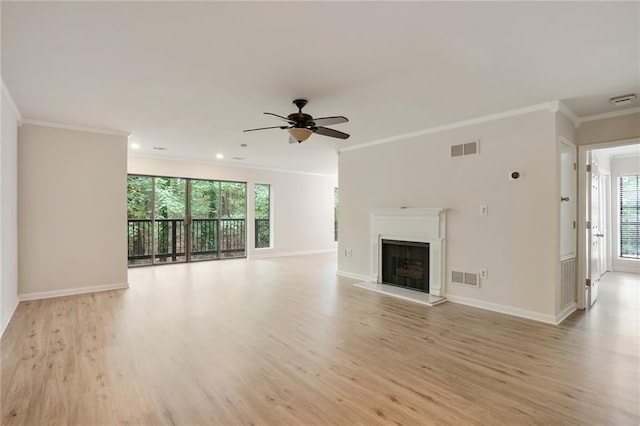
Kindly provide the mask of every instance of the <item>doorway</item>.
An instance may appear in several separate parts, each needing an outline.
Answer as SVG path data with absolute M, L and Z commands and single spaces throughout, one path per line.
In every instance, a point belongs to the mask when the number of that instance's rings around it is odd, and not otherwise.
M 640 260 L 631 258 L 628 252 L 640 251 L 640 190 L 631 191 L 633 185 L 626 185 L 625 182 L 634 182 L 634 176 L 640 176 L 640 140 L 634 139 L 579 147 L 579 193 L 581 197 L 579 212 L 579 226 L 581 230 L 578 243 L 580 249 L 579 264 L 578 307 L 589 309 L 598 299 L 601 279 L 610 271 L 640 273 Z M 624 195 L 624 188 L 630 191 Z

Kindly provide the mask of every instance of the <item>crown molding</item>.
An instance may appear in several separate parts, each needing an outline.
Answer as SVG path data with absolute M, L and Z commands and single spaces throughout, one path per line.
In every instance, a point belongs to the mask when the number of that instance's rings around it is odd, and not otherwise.
M 606 113 L 593 115 L 579 118 L 578 120 L 580 124 L 586 122 L 604 119 L 633 114 L 640 113 L 640 107 L 633 107 L 635 108 L 630 108 L 617 111 L 614 111 Z
M 4 95 L 16 116 L 19 126 L 23 123 L 23 118 L 10 92 L 5 82 L 0 75 L 0 89 L 2 94 Z
M 424 135 L 432 134 L 473 125 L 526 114 L 533 112 L 548 110 L 555 112 L 556 104 L 553 102 L 548 102 L 523 108 L 515 109 L 461 121 L 455 122 L 448 124 L 425 129 L 413 132 L 376 140 L 339 149 L 338 152 L 345 152 L 369 147 Z
M 64 129 L 85 132 L 95 133 L 118 136 L 129 137 L 130 133 L 116 130 L 97 128 L 68 124 L 59 123 L 40 120 L 25 119 L 21 122 L 24 124 Z
M 575 128 L 579 127 L 580 123 L 580 119 L 579 118 L 564 102 L 560 101 L 552 101 L 552 110 L 555 112 L 560 112 L 566 117 L 573 123 Z
M 128 157 L 156 160 L 163 160 L 201 164 L 218 167 L 226 167 L 241 168 L 255 170 L 285 173 L 300 174 L 305 175 L 336 178 L 338 174 L 299 171 L 287 169 L 281 169 L 247 165 L 237 164 L 227 162 L 218 160 L 210 160 L 194 159 L 185 157 L 169 156 L 164 156 L 149 154 L 132 153 L 129 151 Z

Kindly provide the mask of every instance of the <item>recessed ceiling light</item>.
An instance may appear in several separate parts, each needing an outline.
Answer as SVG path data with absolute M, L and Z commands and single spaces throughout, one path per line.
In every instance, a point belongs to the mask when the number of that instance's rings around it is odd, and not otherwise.
M 224 157 L 225 156 L 221 153 L 217 153 L 219 154 L 216 154 L 216 158 L 219 159 L 223 159 Z
M 136 150 L 141 148 L 140 144 L 136 143 L 131 143 L 130 146 L 130 148 Z

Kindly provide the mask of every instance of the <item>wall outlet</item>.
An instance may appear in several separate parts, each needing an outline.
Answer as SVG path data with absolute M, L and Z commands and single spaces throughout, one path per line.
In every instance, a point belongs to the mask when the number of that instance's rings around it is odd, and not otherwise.
M 349 249 L 348 252 L 348 257 L 352 257 L 352 249 Z
M 488 207 L 487 205 L 484 205 L 480 206 L 480 214 L 483 215 L 487 215 L 488 213 Z
M 481 271 L 480 269 L 480 278 L 482 279 L 486 279 L 488 275 L 488 271 L 486 269 L 482 269 Z

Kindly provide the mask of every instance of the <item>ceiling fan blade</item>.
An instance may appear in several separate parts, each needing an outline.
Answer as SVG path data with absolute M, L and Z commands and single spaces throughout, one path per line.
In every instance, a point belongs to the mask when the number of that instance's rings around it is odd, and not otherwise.
M 264 114 L 274 116 L 291 124 L 294 124 L 294 122 L 290 120 L 286 117 L 284 117 L 280 115 L 273 113 L 268 112 L 264 112 Z
M 332 137 L 341 139 L 345 139 L 349 138 L 350 135 L 336 130 L 324 127 L 318 127 L 314 129 L 313 128 L 313 132 L 324 136 Z
M 328 117 L 314 118 L 313 121 L 315 122 L 316 126 L 322 126 L 338 124 L 348 122 L 347 118 L 343 116 L 334 116 L 332 117 Z
M 291 135 L 289 138 L 289 144 L 295 144 L 300 143 L 296 140 L 295 140 Z
M 277 128 L 280 129 L 286 129 L 289 127 L 287 126 L 271 126 L 269 127 L 258 128 L 243 130 L 243 132 L 255 131 L 258 130 L 273 129 Z

